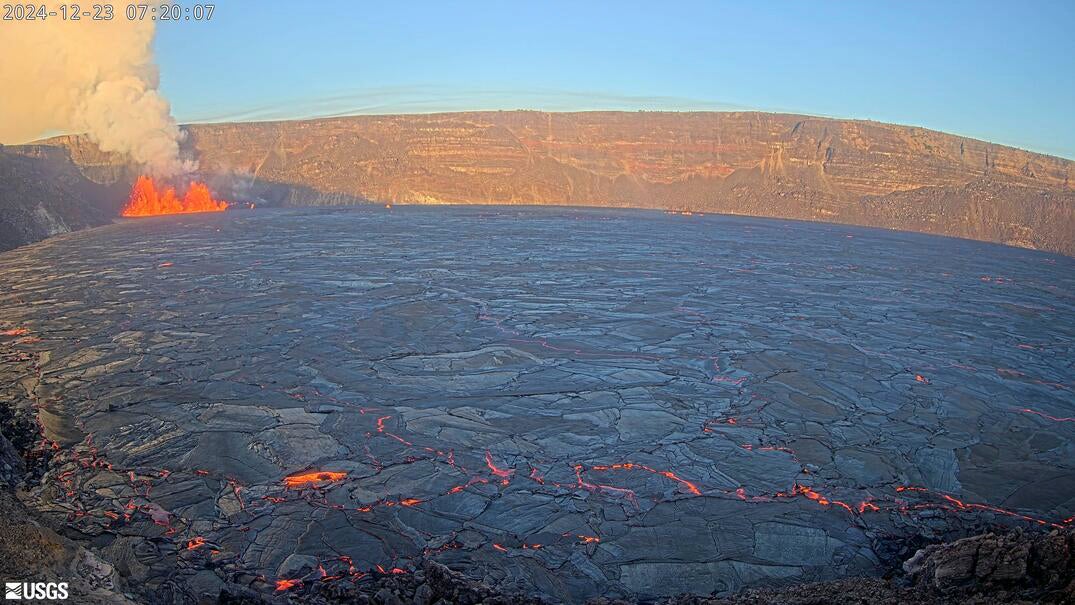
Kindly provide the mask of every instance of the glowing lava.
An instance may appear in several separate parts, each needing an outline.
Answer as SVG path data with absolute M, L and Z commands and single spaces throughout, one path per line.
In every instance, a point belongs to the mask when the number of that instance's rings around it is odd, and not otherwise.
M 223 201 L 214 199 L 206 184 L 192 181 L 184 195 L 180 198 L 171 186 L 159 191 L 152 177 L 142 175 L 138 178 L 133 187 L 127 204 L 121 215 L 125 217 L 139 217 L 159 215 L 225 211 L 229 204 Z
M 791 492 L 790 496 L 801 495 L 809 499 L 814 501 L 823 506 L 835 505 L 845 509 L 849 512 L 854 512 L 855 510 L 852 506 L 845 502 L 837 500 L 833 500 L 826 497 L 809 487 L 796 484 Z M 863 506 L 861 512 L 865 511 L 867 507 Z
M 285 477 L 284 483 L 287 488 L 292 488 L 313 487 L 322 483 L 339 481 L 346 477 L 346 472 L 321 471 L 317 471 Z
M 281 579 L 276 581 L 275 586 L 275 590 L 278 592 L 286 591 L 297 586 L 301 586 L 301 581 L 296 579 Z
M 501 469 L 494 464 L 491 453 L 492 452 L 486 451 L 485 456 L 486 465 L 492 474 L 501 478 L 501 484 L 505 486 L 509 484 L 511 477 L 515 474 L 515 469 Z
M 687 491 L 693 495 L 701 495 L 700 489 L 693 483 L 681 478 L 672 471 L 663 471 L 639 464 L 628 462 L 609 465 L 600 465 L 592 466 L 590 470 L 597 471 L 622 470 L 639 470 L 662 476 L 678 483 Z M 578 468 L 576 468 L 578 475 Z
M 1020 408 L 1019 411 L 1024 413 L 1036 415 L 1054 422 L 1075 422 L 1075 417 L 1058 417 L 1049 415 L 1039 411 L 1027 408 Z

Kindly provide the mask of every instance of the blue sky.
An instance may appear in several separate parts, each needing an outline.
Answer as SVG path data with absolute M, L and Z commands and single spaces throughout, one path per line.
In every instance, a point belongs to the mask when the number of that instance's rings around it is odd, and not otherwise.
M 878 120 L 933 128 L 1075 159 L 1075 1 L 978 2 L 731 2 L 533 1 L 469 2 L 289 2 L 268 0 L 219 3 L 210 23 L 160 23 L 156 44 L 163 88 L 179 121 L 283 119 L 324 115 L 502 109 L 585 110 L 597 109 L 730 110 L 752 109 Z

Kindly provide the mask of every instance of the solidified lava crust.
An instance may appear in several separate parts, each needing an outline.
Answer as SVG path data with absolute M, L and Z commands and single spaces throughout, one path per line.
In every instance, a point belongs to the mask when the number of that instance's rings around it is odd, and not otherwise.
M 960 240 L 795 222 L 551 208 L 401 208 L 339 211 L 280 211 L 150 219 L 73 234 L 0 255 L 0 366 L 5 402 L 34 413 L 44 437 L 35 447 L 49 468 L 25 502 L 114 565 L 125 586 L 149 602 L 189 602 L 231 586 L 268 598 L 302 598 L 331 585 L 413 574 L 431 560 L 506 592 L 574 603 L 596 596 L 638 598 L 711 593 L 880 573 L 911 554 L 905 544 L 966 535 L 985 526 L 1067 531 L 1075 514 L 1075 424 L 1072 411 L 1075 259 Z

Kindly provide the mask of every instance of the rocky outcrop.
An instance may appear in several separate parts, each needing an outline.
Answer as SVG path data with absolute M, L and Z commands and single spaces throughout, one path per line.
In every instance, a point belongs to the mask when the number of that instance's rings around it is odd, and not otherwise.
M 957 236 L 1075 254 L 1075 162 L 925 129 L 872 122 L 753 112 L 638 113 L 612 112 L 557 113 L 513 111 L 419 115 L 365 116 L 285 122 L 189 125 L 186 153 L 197 157 L 204 172 L 221 175 L 216 184 L 224 193 L 280 205 L 340 205 L 366 201 L 423 204 L 549 204 L 682 209 L 865 225 Z M 49 143 L 66 147 L 86 175 L 97 182 L 131 181 L 134 175 L 120 157 L 100 152 L 82 137 L 59 137 Z
M 92 605 L 125 604 L 132 605 L 136 603 L 117 590 L 117 575 L 114 567 L 89 550 L 62 536 L 34 517 L 6 486 L 0 486 L 0 516 L 3 520 L 3 530 L 0 534 L 0 577 L 9 582 L 67 582 L 71 594 L 78 596 L 78 602 Z
M 108 223 L 118 213 L 123 185 L 107 186 L 90 181 L 71 161 L 66 150 L 42 146 L 19 146 L 15 147 L 0 147 L 0 251 L 9 249 L 59 234 Z
M 1069 255 L 1075 254 L 1073 231 L 1075 224 L 1075 196 L 1070 190 L 1037 188 L 1015 183 L 982 178 L 961 186 L 926 187 L 879 196 L 866 196 L 859 201 L 857 222 L 888 228 L 956 236 L 971 239 L 996 242 L 1019 247 L 1060 251 Z
M 1025 534 L 1018 532 L 997 535 L 992 533 L 928 547 L 919 551 L 902 566 L 904 570 L 917 587 L 938 592 L 953 597 L 962 597 L 971 593 L 982 592 L 1038 600 L 1045 596 L 1066 594 L 1068 598 L 1075 598 L 1075 532 L 1055 530 L 1047 534 Z
M 135 604 L 119 590 L 122 582 L 115 568 L 92 551 L 55 531 L 46 521 L 28 509 L 17 497 L 18 490 L 35 481 L 47 462 L 36 446 L 40 441 L 40 434 L 25 405 L 20 406 L 6 394 L 0 398 L 0 521 L 0 577 L 6 582 L 66 582 L 71 595 L 77 595 L 78 602 L 93 605 L 120 604 Z M 30 359 L 16 359 L 5 343 L 0 343 L 0 362 L 6 367 L 29 364 Z
M 1070 530 L 1055 530 L 1049 533 L 1026 534 L 1021 532 L 1002 534 L 988 533 L 951 542 L 935 544 L 920 550 L 889 578 L 856 578 L 827 582 L 801 584 L 785 588 L 749 590 L 728 598 L 714 598 L 686 595 L 664 601 L 665 605 L 766 605 L 776 603 L 798 605 L 825 603 L 853 603 L 863 605 L 944 604 L 958 605 L 971 604 L 980 605 L 1030 603 L 1071 603 L 1075 598 L 1075 533 Z

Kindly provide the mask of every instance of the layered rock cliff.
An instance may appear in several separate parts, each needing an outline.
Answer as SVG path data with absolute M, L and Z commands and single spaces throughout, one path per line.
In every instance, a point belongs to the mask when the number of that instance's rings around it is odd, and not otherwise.
M 238 193 L 282 205 L 335 205 L 368 201 L 402 203 L 567 204 L 696 210 L 847 223 L 944 234 L 1075 254 L 1075 162 L 925 129 L 871 122 L 752 112 L 638 113 L 612 112 L 558 113 L 510 111 L 419 115 L 365 116 L 284 122 L 189 125 L 186 152 L 197 157 L 203 170 L 242 185 Z M 124 159 L 102 153 L 80 137 L 60 137 L 48 143 L 66 147 L 86 175 L 99 183 L 131 180 L 133 171 L 121 168 Z
M 120 185 L 102 185 L 87 179 L 71 161 L 65 150 L 44 146 L 29 146 L 7 147 L 0 146 L 0 252 L 9 249 L 58 234 L 108 223 L 117 214 L 122 202 Z

